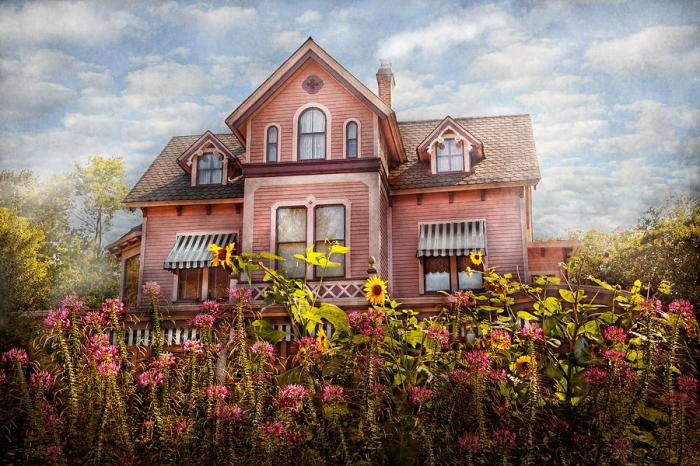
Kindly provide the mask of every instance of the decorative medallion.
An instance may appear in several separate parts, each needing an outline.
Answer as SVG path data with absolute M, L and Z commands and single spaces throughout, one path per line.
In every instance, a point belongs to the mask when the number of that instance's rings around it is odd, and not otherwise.
M 309 94 L 314 94 L 318 92 L 323 87 L 324 83 L 322 79 L 316 75 L 312 74 L 305 79 L 302 84 L 302 88 Z

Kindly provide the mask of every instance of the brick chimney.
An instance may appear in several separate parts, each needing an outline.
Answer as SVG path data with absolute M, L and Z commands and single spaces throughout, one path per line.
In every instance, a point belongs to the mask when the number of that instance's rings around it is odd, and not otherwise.
M 380 60 L 380 67 L 377 72 L 376 76 L 378 84 L 378 95 L 381 100 L 391 108 L 392 104 L 392 92 L 395 85 L 394 75 L 391 69 L 391 63 L 386 60 Z

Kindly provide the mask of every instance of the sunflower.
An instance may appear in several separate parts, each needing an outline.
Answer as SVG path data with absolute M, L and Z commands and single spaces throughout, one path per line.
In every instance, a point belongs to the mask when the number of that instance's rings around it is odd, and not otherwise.
M 475 266 L 479 266 L 483 264 L 484 257 L 484 253 L 480 251 L 471 251 L 469 255 L 470 260 L 473 265 Z
M 212 243 L 209 247 L 208 250 L 212 252 L 215 255 L 211 261 L 211 266 L 216 267 L 220 265 L 224 268 L 233 268 L 232 255 L 235 247 L 235 243 L 230 243 L 224 248 Z
M 532 364 L 533 362 L 531 357 L 526 355 L 519 357 L 516 361 L 515 366 L 515 370 L 518 375 L 522 377 L 525 377 L 529 375 L 532 369 Z
M 387 291 L 387 282 L 386 282 L 377 276 L 371 276 L 366 282 L 364 288 L 366 294 L 366 298 L 369 303 L 376 305 L 382 305 L 386 297 Z
M 323 329 L 319 329 L 317 332 L 316 340 L 318 344 L 318 347 L 319 351 L 324 352 L 328 351 L 329 347 L 329 345 L 327 337 L 325 332 Z

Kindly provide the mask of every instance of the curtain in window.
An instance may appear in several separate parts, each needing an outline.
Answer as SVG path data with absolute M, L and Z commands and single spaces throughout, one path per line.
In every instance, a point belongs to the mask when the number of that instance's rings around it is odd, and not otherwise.
M 203 269 L 199 268 L 193 268 L 189 269 L 178 269 L 178 300 L 201 300 L 201 293 L 202 275 Z
M 294 258 L 294 254 L 304 254 L 306 246 L 306 208 L 302 207 L 294 207 L 292 208 L 279 208 L 277 211 L 277 243 L 276 254 L 286 259 L 285 261 L 278 261 L 277 266 L 278 270 L 284 271 L 289 278 L 303 278 L 305 274 L 305 263 Z
M 467 256 L 460 256 L 456 258 L 457 262 L 458 287 L 460 290 L 479 289 L 483 288 L 483 275 L 479 272 L 472 272 L 470 276 L 466 271 L 468 267 L 473 271 L 483 271 L 483 264 L 478 266 L 473 265 Z
M 424 257 L 423 269 L 425 278 L 425 291 L 427 292 L 443 290 L 448 292 L 450 289 L 450 257 Z
M 278 133 L 278 129 L 274 126 L 270 126 L 267 131 L 267 139 L 266 160 L 269 162 L 277 162 Z
M 222 180 L 222 171 L 223 163 L 221 157 L 215 154 L 205 154 L 199 157 L 197 165 L 197 184 L 220 184 Z
M 321 252 L 328 253 L 330 249 L 328 245 L 328 241 L 335 241 L 341 245 L 345 245 L 345 207 L 341 205 L 333 205 L 329 206 L 318 206 L 315 210 L 315 250 Z M 315 273 L 317 278 L 321 278 L 322 273 L 324 277 L 341 277 L 345 276 L 345 256 L 336 254 L 332 257 L 333 262 L 341 263 L 341 267 L 329 267 L 324 270 L 316 267 Z
M 358 140 L 357 133 L 357 123 L 353 122 L 348 122 L 346 129 L 346 157 L 351 158 L 357 157 L 358 153 L 358 149 L 357 144 Z
M 445 139 L 442 144 L 437 144 L 437 172 L 461 171 L 464 170 L 463 144 L 457 145 L 455 139 Z
M 323 159 L 326 157 L 325 151 L 326 141 L 326 118 L 324 113 L 320 110 L 316 108 L 309 108 L 300 115 L 298 128 L 299 132 L 298 155 L 298 160 Z

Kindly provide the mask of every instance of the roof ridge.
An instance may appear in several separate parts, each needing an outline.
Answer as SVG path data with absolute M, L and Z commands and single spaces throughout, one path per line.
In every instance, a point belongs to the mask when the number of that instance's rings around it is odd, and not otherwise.
M 501 118 L 516 117 L 531 117 L 531 115 L 527 113 L 523 113 L 521 114 L 493 115 L 480 116 L 458 117 L 450 117 L 456 120 L 462 120 L 485 119 Z M 406 123 L 418 123 L 439 122 L 443 121 L 446 117 L 441 118 L 430 119 L 420 120 L 399 120 L 398 122 L 399 124 Z

